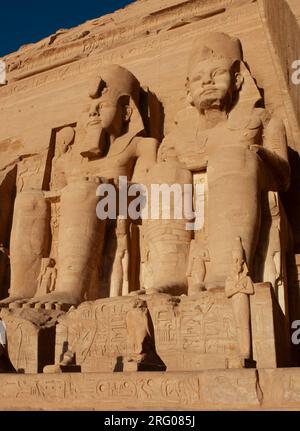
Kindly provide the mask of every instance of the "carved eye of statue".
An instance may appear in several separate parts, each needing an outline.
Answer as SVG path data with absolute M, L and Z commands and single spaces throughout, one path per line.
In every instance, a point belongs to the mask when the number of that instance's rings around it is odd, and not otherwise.
M 213 73 L 212 75 L 213 77 L 218 76 L 220 76 L 226 73 L 227 71 L 224 69 L 216 69 Z
M 98 113 L 100 113 L 102 109 L 107 108 L 114 108 L 115 106 L 116 105 L 112 102 L 107 101 L 103 101 L 98 104 Z
M 190 81 L 193 82 L 202 81 L 202 77 L 203 78 L 201 73 L 197 73 L 195 76 L 194 75 Z

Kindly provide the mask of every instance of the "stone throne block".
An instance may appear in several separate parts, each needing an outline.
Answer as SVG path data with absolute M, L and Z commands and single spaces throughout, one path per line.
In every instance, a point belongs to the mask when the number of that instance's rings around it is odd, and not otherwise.
M 226 297 L 223 288 L 210 292 L 202 292 L 193 296 L 172 297 L 166 294 L 144 295 L 140 296 L 146 304 L 150 318 L 150 326 L 153 325 L 153 337 L 156 353 L 168 371 L 191 371 L 207 369 L 223 369 L 237 367 L 238 349 L 237 331 L 230 300 Z M 136 297 L 127 296 L 82 303 L 79 307 L 62 316 L 56 330 L 55 362 L 59 364 L 65 351 L 71 350 L 76 356 L 76 365 L 81 365 L 81 372 L 105 372 L 122 371 L 131 352 L 128 340 L 128 330 L 126 322 L 126 316 L 132 308 Z M 279 344 L 278 326 L 274 320 L 278 318 L 278 305 L 269 284 L 256 285 L 256 292 L 251 299 L 251 315 L 253 339 L 253 358 L 258 368 L 281 365 L 287 365 L 285 347 Z
M 55 351 L 55 326 L 57 322 L 57 318 L 63 313 L 59 311 L 25 309 L 1 309 L 1 318 L 6 327 L 7 345 L 7 354 L 12 365 L 17 373 L 33 374 L 41 372 L 46 365 L 53 363 Z

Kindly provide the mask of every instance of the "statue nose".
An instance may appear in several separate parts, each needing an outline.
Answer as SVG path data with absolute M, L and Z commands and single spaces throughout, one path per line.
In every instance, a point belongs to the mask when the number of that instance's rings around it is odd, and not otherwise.
M 99 115 L 99 109 L 98 104 L 93 105 L 90 109 L 89 116 L 90 117 L 95 117 Z
M 91 109 L 91 110 L 89 114 L 90 117 L 94 117 L 98 116 L 98 112 L 96 108 L 95 108 Z
M 211 84 L 213 81 L 212 77 L 210 73 L 205 73 L 204 75 L 203 73 L 202 80 L 202 85 L 204 85 Z

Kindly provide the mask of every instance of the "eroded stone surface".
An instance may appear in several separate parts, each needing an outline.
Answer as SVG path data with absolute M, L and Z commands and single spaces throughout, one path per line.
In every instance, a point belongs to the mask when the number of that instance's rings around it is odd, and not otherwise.
M 6 354 L 10 361 L 15 371 L 19 373 L 33 373 L 42 372 L 45 365 L 54 363 L 55 346 L 55 327 L 58 318 L 61 312 L 47 311 L 39 311 L 32 309 L 5 309 L 1 311 L 1 318 L 5 325 L 7 337 L 6 344 Z
M 109 373 L 101 373 L 46 375 L 45 374 L 16 376 L 0 375 L 2 389 L 0 396 L 2 409 L 17 409 L 74 410 L 78 409 L 91 410 L 145 410 L 149 409 L 160 410 L 265 410 L 272 408 L 283 410 L 299 410 L 300 400 L 299 383 L 299 369 L 284 369 L 270 370 L 208 370 L 200 372 L 134 373 L 113 374 Z

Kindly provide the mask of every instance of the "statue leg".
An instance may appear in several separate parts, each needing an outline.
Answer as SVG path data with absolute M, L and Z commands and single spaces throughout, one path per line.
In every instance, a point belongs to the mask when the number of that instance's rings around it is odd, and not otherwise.
M 11 280 L 10 293 L 9 297 L 0 303 L 5 304 L 18 300 L 32 298 L 36 292 L 37 284 L 37 279 L 40 271 L 42 258 L 48 254 L 50 227 L 50 210 L 49 205 L 44 198 L 42 191 L 36 190 L 22 192 L 18 194 L 15 201 L 13 221 L 10 246 Z
M 63 190 L 61 196 L 61 214 L 58 239 L 58 277 L 55 291 L 41 298 L 35 298 L 35 301 L 42 304 L 52 302 L 66 304 L 78 304 L 83 301 L 84 295 L 92 281 L 92 276 L 102 251 L 105 223 L 97 218 L 96 211 L 96 207 L 99 199 L 96 195 L 96 190 L 99 184 L 93 180 L 82 179 L 66 186 Z
M 148 261 L 145 263 L 145 267 L 146 276 L 144 280 L 147 294 L 158 293 L 167 293 L 173 295 L 187 294 L 188 283 L 186 274 L 191 236 L 190 231 L 185 230 L 185 220 L 163 220 L 164 223 L 154 227 L 148 224 L 149 231 L 145 231 L 146 240 L 148 243 L 150 252 Z
M 120 296 L 122 295 L 123 275 L 123 270 L 121 258 L 119 255 L 115 256 L 115 260 L 113 265 L 111 277 L 110 292 L 110 297 L 115 297 Z
M 249 359 L 251 354 L 251 341 L 250 318 L 250 308 L 249 295 L 242 293 L 237 293 L 231 298 L 235 320 L 236 321 L 237 335 L 239 344 L 240 354 L 241 358 L 245 359 Z
M 232 179 L 227 177 L 209 186 L 208 223 L 208 246 L 210 258 L 210 265 L 205 282 L 206 289 L 218 287 L 224 287 L 226 278 L 229 275 L 232 264 L 232 251 L 234 243 L 237 237 L 241 238 L 246 257 L 247 264 L 251 275 L 254 256 L 256 250 L 260 224 L 260 200 L 256 183 L 252 178 L 240 178 L 235 175 Z

